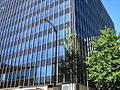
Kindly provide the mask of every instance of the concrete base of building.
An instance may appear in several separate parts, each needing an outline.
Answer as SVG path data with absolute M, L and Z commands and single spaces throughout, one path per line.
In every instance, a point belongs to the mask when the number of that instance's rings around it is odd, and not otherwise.
M 64 84 L 62 85 L 62 89 L 60 90 L 97 90 L 97 89 L 85 86 L 86 85 L 82 85 L 77 83 L 72 83 L 70 84 Z
M 59 90 L 58 87 L 54 87 L 52 88 L 48 88 L 48 90 Z
M 72 83 L 70 84 L 65 84 L 59 85 L 56 87 L 43 86 L 39 87 L 31 87 L 23 88 L 25 87 L 15 88 L 10 88 L 6 89 L 8 88 L 3 89 L 0 89 L 1 90 L 98 90 L 90 87 L 87 87 L 87 86 L 76 83 Z
M 18 88 L 20 87 L 16 88 L 12 88 L 6 89 L 8 88 L 2 89 L 0 89 L 1 90 L 49 90 L 48 87 L 49 86 L 44 86 L 42 87 L 30 87 L 24 88 L 26 87 L 22 87 Z

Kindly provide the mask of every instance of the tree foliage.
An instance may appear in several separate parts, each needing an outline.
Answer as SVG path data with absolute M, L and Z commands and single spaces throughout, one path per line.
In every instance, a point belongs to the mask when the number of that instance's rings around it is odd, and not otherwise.
M 120 88 L 120 42 L 117 41 L 120 40 L 120 35 L 116 35 L 115 31 L 109 28 L 105 28 L 104 30 L 101 30 L 101 34 L 96 41 L 95 40 L 92 44 L 95 48 L 95 50 L 91 51 L 90 50 L 90 54 L 88 58 L 88 62 L 87 60 L 86 63 L 88 66 L 89 76 L 88 74 L 88 79 L 94 82 L 97 88 L 103 90 L 113 90 L 115 88 Z
M 59 71 L 61 75 L 64 75 L 68 77 L 71 76 L 71 78 L 70 82 L 74 82 L 73 79 L 75 80 L 75 76 L 79 73 L 77 72 L 81 72 L 77 70 L 78 60 L 79 58 L 80 60 L 80 54 L 79 56 L 80 51 L 79 42 L 77 38 L 77 34 L 75 33 L 69 33 L 65 39 L 65 41 L 63 42 L 65 49 L 65 60 L 63 60 L 63 61 L 59 66 Z

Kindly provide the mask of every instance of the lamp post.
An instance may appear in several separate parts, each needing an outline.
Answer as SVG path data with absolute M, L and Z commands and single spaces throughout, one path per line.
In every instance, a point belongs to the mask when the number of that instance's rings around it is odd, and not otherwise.
M 56 46 L 55 59 L 55 66 L 54 79 L 54 87 L 56 87 L 56 69 L 57 57 L 57 31 L 55 27 L 48 19 L 44 19 L 44 21 L 48 23 L 53 27 L 54 31 L 56 34 Z

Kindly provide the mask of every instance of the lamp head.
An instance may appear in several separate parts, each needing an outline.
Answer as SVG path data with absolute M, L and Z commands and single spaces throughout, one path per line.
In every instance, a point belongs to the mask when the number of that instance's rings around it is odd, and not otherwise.
M 45 18 L 44 20 L 45 22 L 49 22 L 49 20 Z

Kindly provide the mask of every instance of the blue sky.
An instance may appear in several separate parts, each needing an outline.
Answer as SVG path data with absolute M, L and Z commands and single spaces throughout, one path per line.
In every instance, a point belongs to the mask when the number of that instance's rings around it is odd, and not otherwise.
M 120 33 L 120 0 L 102 0 L 103 3 L 108 12 L 112 19 L 114 23 L 116 31 L 118 32 L 116 33 Z

